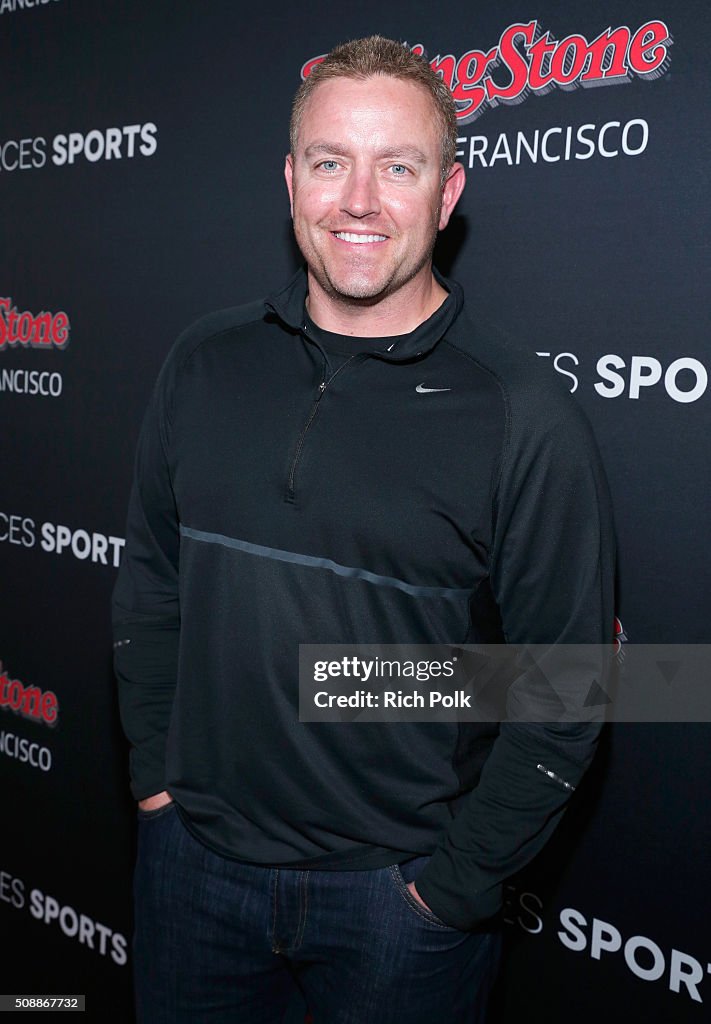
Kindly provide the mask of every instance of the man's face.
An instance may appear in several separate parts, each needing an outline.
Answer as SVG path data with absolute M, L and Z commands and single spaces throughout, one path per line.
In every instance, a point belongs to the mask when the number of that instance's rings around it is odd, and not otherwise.
M 328 296 L 367 305 L 383 300 L 420 275 L 430 273 L 431 255 L 438 229 L 445 227 L 464 184 L 464 171 L 458 164 L 441 189 L 441 137 L 433 101 L 419 84 L 378 75 L 366 80 L 336 78 L 319 84 L 307 102 L 299 129 L 296 154 L 287 157 L 285 172 L 296 238 L 313 278 Z

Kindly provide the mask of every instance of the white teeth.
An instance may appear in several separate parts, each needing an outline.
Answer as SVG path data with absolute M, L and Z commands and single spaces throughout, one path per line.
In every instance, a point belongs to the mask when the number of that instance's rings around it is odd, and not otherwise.
M 352 243 L 367 243 L 380 242 L 386 240 L 387 236 L 376 234 L 365 235 L 346 232 L 334 232 L 337 238 Z

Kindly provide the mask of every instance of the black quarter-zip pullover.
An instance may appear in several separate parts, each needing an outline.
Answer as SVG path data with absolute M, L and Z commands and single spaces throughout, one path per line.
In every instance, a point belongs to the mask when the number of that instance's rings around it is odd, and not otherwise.
M 302 271 L 269 301 L 210 314 L 184 332 L 169 353 L 151 398 L 139 439 L 124 554 L 114 592 L 115 665 L 123 725 L 131 745 L 132 790 L 137 800 L 167 788 L 189 830 L 223 856 L 264 865 L 329 869 L 379 868 L 421 854 L 433 855 L 417 881 L 418 892 L 442 921 L 469 929 L 499 909 L 503 882 L 539 852 L 560 819 L 570 794 L 592 759 L 600 727 L 588 724 L 549 725 L 454 723 L 303 723 L 298 720 L 298 643 L 608 643 L 612 633 L 614 543 L 607 486 L 590 428 L 574 401 L 535 357 L 467 317 L 461 287 L 438 277 L 450 294 L 440 308 L 413 332 L 393 339 L 338 339 L 309 325 L 305 313 L 307 275 Z

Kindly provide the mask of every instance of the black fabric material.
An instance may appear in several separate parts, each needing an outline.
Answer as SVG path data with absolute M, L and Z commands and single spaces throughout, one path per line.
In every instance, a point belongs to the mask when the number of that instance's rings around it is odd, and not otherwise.
M 614 542 L 607 487 L 589 425 L 566 390 L 530 355 L 467 315 L 460 286 L 444 281 L 450 295 L 432 317 L 388 351 L 356 352 L 321 389 L 329 358 L 317 340 L 303 333 L 306 274 L 302 271 L 271 301 L 211 314 L 181 334 L 161 371 L 141 431 L 128 519 L 126 549 L 114 592 L 115 637 L 132 641 L 115 650 L 121 714 L 131 750 L 132 789 L 137 799 L 167 787 L 193 833 L 218 853 L 253 863 L 326 869 L 369 868 L 431 854 L 416 884 L 434 914 L 455 928 L 473 928 L 500 908 L 502 883 L 542 848 L 564 811 L 571 792 L 535 768 L 539 761 L 574 786 L 594 756 L 598 726 L 452 723 L 300 723 L 298 705 L 298 643 L 608 643 L 613 621 Z M 357 569 L 351 576 L 249 553 L 250 544 Z M 181 528 L 238 540 L 242 549 L 179 535 Z

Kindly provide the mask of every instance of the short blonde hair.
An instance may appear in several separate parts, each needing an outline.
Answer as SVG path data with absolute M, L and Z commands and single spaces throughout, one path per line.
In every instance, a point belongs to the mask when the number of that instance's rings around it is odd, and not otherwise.
M 456 107 L 449 87 L 431 68 L 425 57 L 412 53 L 405 44 L 376 35 L 339 44 L 322 61 L 315 65 L 296 93 L 292 106 L 290 125 L 290 145 L 292 156 L 296 153 L 299 130 L 306 105 L 315 88 L 322 82 L 335 78 L 365 79 L 379 75 L 412 82 L 424 87 L 432 98 L 441 132 L 441 180 L 443 185 L 455 159 L 457 134 Z

